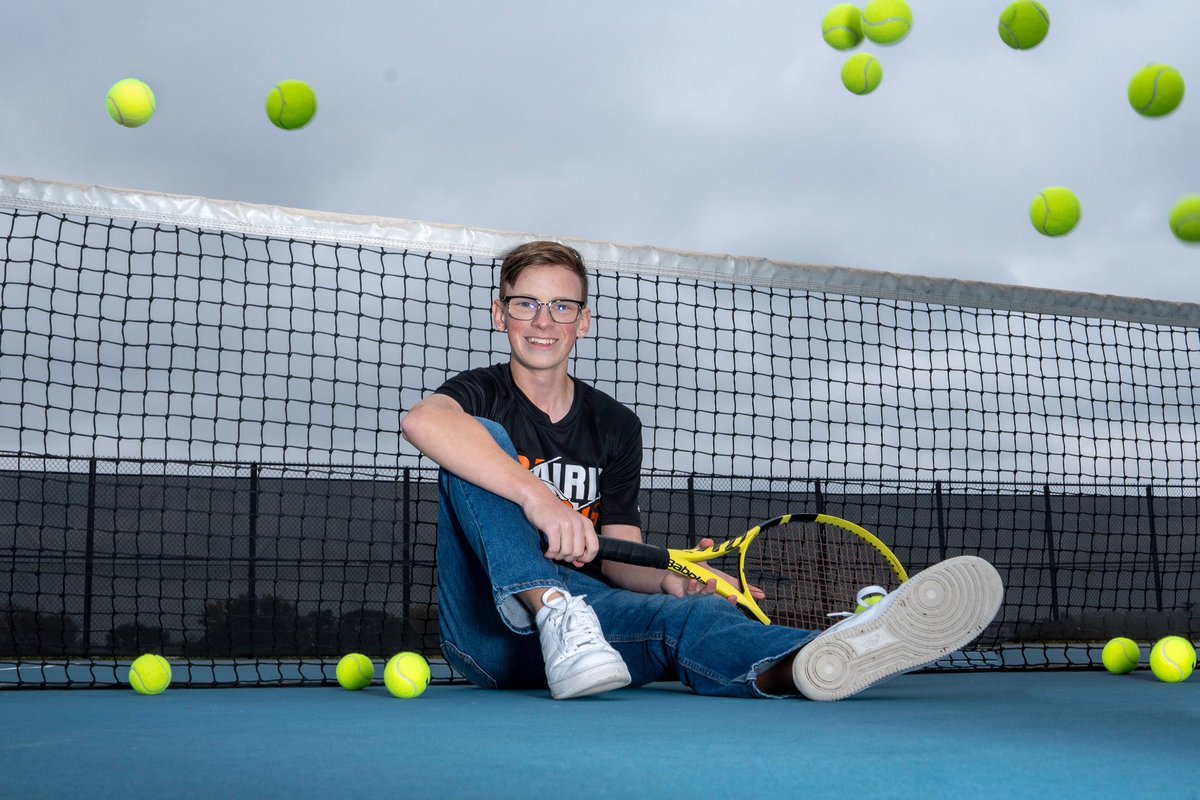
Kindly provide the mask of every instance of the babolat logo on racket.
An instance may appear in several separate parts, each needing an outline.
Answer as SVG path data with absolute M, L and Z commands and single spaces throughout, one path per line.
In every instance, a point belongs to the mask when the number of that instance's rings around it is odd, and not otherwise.
M 689 562 L 684 562 L 671 558 L 667 568 L 684 576 L 704 582 L 707 580 L 707 576 L 703 575 L 695 570 Z

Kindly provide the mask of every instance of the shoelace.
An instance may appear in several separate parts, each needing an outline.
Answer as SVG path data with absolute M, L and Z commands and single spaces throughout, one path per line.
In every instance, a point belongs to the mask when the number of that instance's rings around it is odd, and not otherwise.
M 594 644 L 602 637 L 588 606 L 583 601 L 586 595 L 572 596 L 565 599 L 564 594 L 545 603 L 561 613 L 560 629 L 562 633 L 562 641 L 566 650 L 573 650 L 583 646 Z

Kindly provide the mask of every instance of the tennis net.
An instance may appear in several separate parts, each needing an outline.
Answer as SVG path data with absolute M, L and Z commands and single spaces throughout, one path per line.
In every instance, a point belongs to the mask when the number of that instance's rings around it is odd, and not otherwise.
M 488 316 L 501 252 L 532 237 L 478 229 L 340 215 L 14 178 L 0 180 L 0 686 L 112 685 L 139 652 L 160 651 L 176 663 L 177 681 L 197 685 L 328 683 L 338 655 L 359 650 L 379 659 L 403 648 L 437 656 L 434 471 L 397 434 L 401 414 L 452 373 L 504 360 L 507 350 Z M 943 669 L 1094 668 L 1105 639 L 1124 634 L 1146 643 L 1168 632 L 1199 639 L 1197 387 L 1200 376 L 1200 306 L 564 240 L 579 248 L 594 271 L 594 334 L 580 343 L 572 371 L 634 409 L 645 425 L 644 513 L 648 538 L 680 547 L 708 534 L 720 539 L 787 511 L 820 511 L 860 522 L 889 543 L 911 572 L 950 554 L 977 553 L 999 566 L 1008 586 L 1002 614 L 977 643 L 937 664 Z

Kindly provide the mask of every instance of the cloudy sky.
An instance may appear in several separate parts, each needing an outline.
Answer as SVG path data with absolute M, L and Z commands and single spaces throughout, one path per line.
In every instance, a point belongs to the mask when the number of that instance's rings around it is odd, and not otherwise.
M 823 44 L 819 22 L 831 2 L 682 0 L 369 2 L 75 2 L 5 4 L 0 16 L 7 43 L 0 53 L 0 174 L 737 255 L 1065 289 L 1200 302 L 1200 247 L 1181 244 L 1169 231 L 1167 217 L 1176 200 L 1200 190 L 1200 52 L 1190 31 L 1195 0 L 1048 0 L 1051 34 L 1035 51 L 1016 52 L 1001 44 L 995 29 L 1004 1 L 913 0 L 914 32 L 897 47 L 870 49 L 884 62 L 884 84 L 869 97 L 852 96 L 839 83 L 844 55 Z M 1125 95 L 1131 75 L 1151 61 L 1176 65 L 1191 86 L 1181 108 L 1164 119 L 1145 119 L 1132 112 Z M 1044 239 L 1029 224 L 1028 207 L 1036 192 L 1048 185 L 1071 186 L 1082 199 L 1084 221 L 1066 238 Z M 275 81 L 306 79 L 318 93 L 321 111 L 308 128 L 288 133 L 269 125 L 262 106 Z M 104 95 L 113 81 L 142 77 L 158 94 L 158 115 L 142 129 L 122 129 L 105 114 Z

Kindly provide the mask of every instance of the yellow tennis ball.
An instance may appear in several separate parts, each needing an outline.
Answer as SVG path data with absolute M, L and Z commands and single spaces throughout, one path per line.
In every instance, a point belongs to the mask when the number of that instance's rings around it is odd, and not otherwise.
M 273 124 L 282 129 L 290 130 L 302 128 L 310 122 L 317 112 L 317 99 L 311 87 L 305 82 L 298 80 L 285 80 L 277 84 L 268 95 L 266 103 L 267 116 Z
M 361 690 L 370 684 L 374 677 L 374 665 L 368 657 L 359 653 L 351 653 L 340 659 L 336 669 L 336 676 L 340 685 L 348 690 Z
M 156 111 L 156 99 L 150 87 L 139 79 L 127 78 L 117 82 L 109 89 L 106 102 L 109 115 L 116 122 L 124 127 L 135 128 L 147 123 Z
M 1003 42 L 1013 49 L 1023 50 L 1035 47 L 1045 39 L 1050 27 L 1050 19 L 1047 11 L 1041 3 L 1030 0 L 1021 0 L 1010 4 L 1002 13 L 999 20 L 999 35 Z
M 172 679 L 171 667 L 168 661 L 161 656 L 152 654 L 144 654 L 136 659 L 131 665 L 128 680 L 130 685 L 137 693 L 145 695 L 156 695 L 161 693 L 169 687 Z
M 1131 80 L 1128 91 L 1129 102 L 1136 112 L 1148 117 L 1160 117 L 1172 113 L 1180 104 L 1184 96 L 1185 86 L 1182 76 L 1175 68 L 1166 65 L 1152 64 L 1138 71 Z
M 1184 198 L 1177 203 L 1170 215 L 1170 226 L 1173 233 L 1182 241 L 1191 243 L 1200 242 L 1200 195 L 1193 195 Z
M 898 43 L 908 35 L 914 22 L 912 12 L 905 0 L 872 0 L 862 10 L 861 26 L 863 34 L 872 41 L 879 44 L 888 45 Z
M 1173 683 L 1182 682 L 1191 675 L 1196 665 L 1197 656 L 1195 648 L 1190 641 L 1178 636 L 1167 636 L 1156 643 L 1151 651 L 1150 664 L 1153 672 L 1162 682 Z
M 854 613 L 856 614 L 860 614 L 864 612 L 869 608 L 875 605 L 883 599 L 883 595 L 870 595 L 865 597 L 860 604 L 856 606 Z
M 1062 236 L 1074 229 L 1081 217 L 1081 205 L 1076 195 L 1069 189 L 1062 187 L 1050 187 L 1043 190 L 1033 200 L 1030 210 L 1030 220 L 1037 231 L 1047 236 Z
M 861 53 L 848 59 L 842 69 L 841 76 L 844 86 L 853 93 L 860 95 L 866 95 L 873 91 L 880 85 L 883 75 L 882 65 L 872 54 Z
M 428 663 L 420 654 L 413 652 L 400 652 L 388 661 L 384 671 L 384 681 L 387 688 L 394 696 L 407 699 L 420 696 L 428 686 L 431 677 Z
M 861 25 L 861 12 L 855 5 L 848 3 L 842 3 L 832 7 L 824 18 L 822 26 L 823 39 L 832 47 L 838 50 L 848 50 L 853 48 L 861 42 L 863 36 Z
M 1134 641 L 1125 637 L 1119 637 L 1111 640 L 1106 644 L 1102 652 L 1102 661 L 1106 669 L 1112 674 L 1126 674 L 1137 668 L 1140 660 L 1140 650 Z

